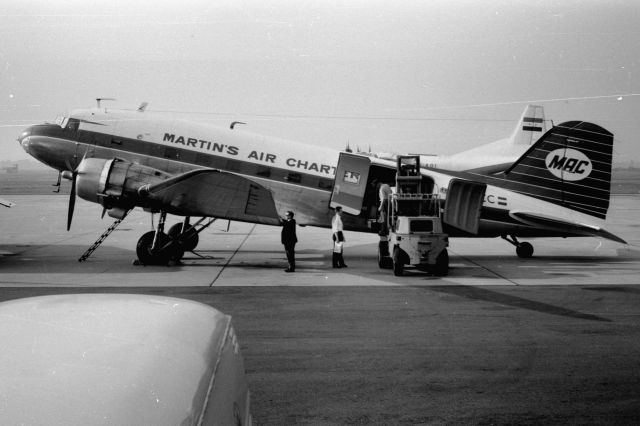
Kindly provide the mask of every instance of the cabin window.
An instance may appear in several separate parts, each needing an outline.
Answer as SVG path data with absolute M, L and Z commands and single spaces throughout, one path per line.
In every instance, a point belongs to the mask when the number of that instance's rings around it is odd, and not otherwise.
M 290 182 L 299 183 L 301 182 L 302 178 L 301 174 L 297 173 L 289 173 L 285 179 L 286 180 Z
M 258 166 L 257 173 L 256 171 L 257 176 L 264 177 L 270 177 L 271 175 L 271 168 L 263 166 Z
M 239 172 L 241 171 L 241 162 L 237 160 L 228 159 L 226 164 L 226 168 L 228 171 Z
M 333 181 L 326 180 L 322 179 L 320 179 L 318 185 L 319 188 L 331 191 L 333 188 Z
M 176 148 L 168 147 L 164 149 L 166 150 L 165 151 L 164 154 L 165 158 L 173 159 L 177 159 L 180 158 L 179 152 Z

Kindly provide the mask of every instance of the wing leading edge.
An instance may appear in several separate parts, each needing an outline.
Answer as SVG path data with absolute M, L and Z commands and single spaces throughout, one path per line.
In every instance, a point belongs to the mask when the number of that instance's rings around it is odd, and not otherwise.
M 246 178 L 233 174 L 211 169 L 198 169 L 170 178 L 161 182 L 143 187 L 139 192 L 155 205 L 160 205 L 167 213 L 186 216 L 206 216 L 273 225 L 279 225 L 280 221 L 271 192 L 262 186 Z

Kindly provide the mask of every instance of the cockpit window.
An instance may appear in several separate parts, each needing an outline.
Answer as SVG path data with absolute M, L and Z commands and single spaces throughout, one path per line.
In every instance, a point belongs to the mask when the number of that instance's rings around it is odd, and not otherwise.
M 65 128 L 67 124 L 69 119 L 68 115 L 64 114 L 60 114 L 62 115 L 58 115 L 55 120 L 55 124 L 59 125 L 60 127 Z
M 67 126 L 66 124 L 65 128 L 72 131 L 77 131 L 79 127 L 80 122 L 76 119 L 71 118 L 67 120 Z

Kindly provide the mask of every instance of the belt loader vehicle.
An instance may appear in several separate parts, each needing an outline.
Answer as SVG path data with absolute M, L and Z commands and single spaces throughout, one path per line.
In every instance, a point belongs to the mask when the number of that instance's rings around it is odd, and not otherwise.
M 448 235 L 444 233 L 440 213 L 440 201 L 437 193 L 423 193 L 419 162 L 419 156 L 398 156 L 395 192 L 389 195 L 387 200 L 382 200 L 382 210 L 387 209 L 382 216 L 383 223 L 379 233 L 381 238 L 379 245 L 379 266 L 383 268 L 392 267 L 395 276 L 402 276 L 405 265 L 410 265 L 435 275 L 442 276 L 448 273 L 449 261 L 447 249 L 448 245 Z

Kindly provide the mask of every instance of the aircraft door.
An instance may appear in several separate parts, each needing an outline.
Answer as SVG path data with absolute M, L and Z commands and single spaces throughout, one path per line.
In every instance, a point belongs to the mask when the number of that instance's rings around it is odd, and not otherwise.
M 360 215 L 362 207 L 364 195 L 367 188 L 367 183 L 370 167 L 370 160 L 368 157 L 341 152 L 339 158 L 330 203 L 331 209 L 341 205 L 344 212 L 355 215 Z
M 486 189 L 486 184 L 477 182 L 459 179 L 452 179 L 449 184 L 442 219 L 445 224 L 467 232 L 473 235 L 477 234 L 479 225 L 480 215 Z

